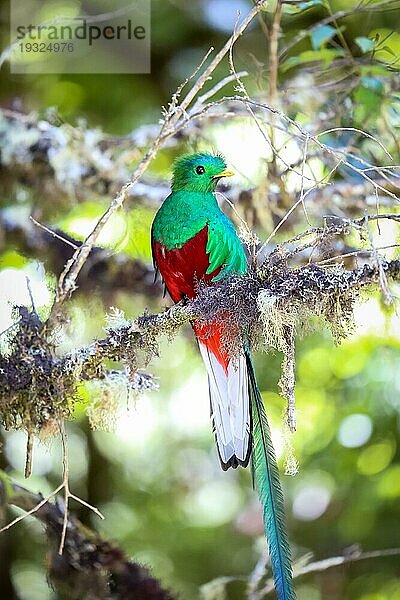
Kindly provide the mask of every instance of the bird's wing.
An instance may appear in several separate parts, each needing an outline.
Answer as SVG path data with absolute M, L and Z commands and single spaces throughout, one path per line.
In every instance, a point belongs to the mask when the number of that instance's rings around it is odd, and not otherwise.
M 217 275 L 213 278 L 213 281 L 219 281 L 224 277 L 231 273 L 244 274 L 247 270 L 247 262 L 244 250 L 233 225 L 227 217 L 224 215 L 216 221 L 208 223 L 208 238 L 206 251 L 209 256 L 209 265 L 206 273 L 209 274 L 219 268 L 221 269 Z

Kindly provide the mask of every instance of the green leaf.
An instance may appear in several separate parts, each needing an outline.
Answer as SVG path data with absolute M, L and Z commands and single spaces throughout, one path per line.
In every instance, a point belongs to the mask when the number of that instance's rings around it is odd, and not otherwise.
M 374 51 L 374 56 L 377 60 L 392 66 L 399 67 L 400 65 L 400 32 L 386 28 L 374 29 L 369 34 L 369 36 L 374 38 L 375 42 Z
M 361 82 L 362 86 L 366 88 L 374 91 L 379 94 L 379 93 L 383 93 L 384 89 L 384 85 L 383 85 L 382 81 L 376 78 L 367 76 L 365 76 L 361 78 Z
M 375 45 L 374 40 L 372 40 L 366 37 L 356 37 L 355 40 L 356 43 L 359 47 L 362 53 L 366 53 L 371 51 L 374 47 Z
M 336 35 L 336 29 L 329 25 L 319 25 L 310 32 L 312 46 L 314 50 L 318 50 L 323 44 L 327 42 L 331 39 Z
M 387 45 L 386 45 L 378 50 L 381 50 L 379 51 L 386 52 L 391 56 L 395 58 L 397 57 L 397 54 L 393 51 L 391 47 Z
M 296 3 L 295 5 L 286 5 L 286 12 L 290 13 L 291 14 L 297 14 L 304 11 L 316 6 L 323 6 L 325 1 L 321 0 L 308 0 L 308 1 Z
M 307 0 L 309 1 L 301 2 L 296 6 L 301 10 L 305 10 L 311 7 L 316 6 L 323 6 L 324 4 L 324 0 Z
M 373 64 L 375 65 L 363 65 L 359 67 L 360 73 L 363 76 L 379 75 L 380 76 L 386 77 L 388 76 L 388 72 L 386 66 L 378 64 Z
M 9 250 L 5 252 L 0 256 L 0 264 L 1 268 L 12 267 L 17 269 L 21 268 L 28 262 L 26 258 L 14 250 Z
M 363 124 L 365 120 L 372 116 L 375 118 L 379 110 L 380 105 L 382 101 L 382 94 L 373 89 L 367 87 L 361 83 L 353 92 L 353 98 L 355 102 L 354 113 L 355 122 L 359 125 Z
M 273 0 L 269 2 L 267 2 L 263 5 L 262 10 L 263 12 L 274 13 L 275 13 L 277 5 L 278 0 Z
M 3 489 L 3 493 L 0 494 L 0 497 L 3 497 L 4 503 L 5 504 L 13 497 L 14 493 L 14 491 L 10 480 L 8 475 L 5 471 L 1 470 L 0 471 L 0 481 L 2 484 Z M 0 491 L 1 493 L 1 488 Z
M 324 67 L 328 67 L 332 63 L 335 58 L 339 57 L 344 56 L 343 50 L 339 49 L 323 49 L 319 50 L 311 50 L 303 52 L 296 56 L 291 57 L 281 65 L 284 72 L 295 66 L 312 62 L 323 62 Z

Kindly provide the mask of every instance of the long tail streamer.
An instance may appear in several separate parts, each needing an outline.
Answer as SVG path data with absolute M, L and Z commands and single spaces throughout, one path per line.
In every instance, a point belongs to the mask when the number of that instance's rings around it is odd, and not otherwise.
M 253 424 L 253 439 L 252 462 L 254 479 L 263 509 L 263 514 L 265 534 L 267 539 L 275 586 L 278 600 L 296 600 L 292 577 L 291 555 L 285 523 L 283 496 L 279 478 L 279 474 L 266 413 L 257 384 L 253 365 L 250 355 L 246 352 L 246 358 L 248 370 Z

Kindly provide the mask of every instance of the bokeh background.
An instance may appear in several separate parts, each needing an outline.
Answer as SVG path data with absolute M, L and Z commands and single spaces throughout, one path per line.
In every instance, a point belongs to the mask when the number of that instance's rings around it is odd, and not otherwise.
M 78 505 L 72 506 L 80 518 L 123 547 L 131 557 L 150 566 L 157 577 L 187 600 L 199 597 L 199 587 L 222 575 L 234 578 L 225 587 L 226 598 L 245 598 L 243 578 L 250 574 L 264 549 L 260 511 L 248 471 L 222 473 L 211 434 L 206 376 L 190 329 L 171 341 L 163 340 L 159 356 L 148 368 L 159 380 L 160 390 L 128 400 L 123 390 L 110 387 L 105 394 L 98 384 L 82 385 L 73 420 L 68 425 L 72 491 L 100 508 L 107 518 L 102 522 Z M 398 546 L 400 537 L 399 395 L 400 391 L 400 315 L 384 306 L 378 293 L 370 289 L 355 310 L 355 328 L 337 345 L 326 327 L 299 337 L 297 348 L 298 432 L 288 442 L 282 423 L 284 403 L 278 388 L 282 356 L 275 352 L 256 355 L 255 364 L 281 466 L 289 532 L 296 560 L 310 552 L 318 559 L 342 554 L 355 545 L 367 551 Z M 347 14 L 324 29 L 313 30 L 281 56 L 275 104 L 315 133 L 331 127 L 361 127 L 386 143 L 396 165 L 399 161 L 400 87 L 398 77 L 400 49 L 400 6 L 397 2 L 369 3 L 372 10 L 360 13 L 354 3 L 345 0 L 315 1 L 288 4 L 283 10 L 279 48 L 284 49 L 297 34 L 340 10 Z M 4 109 L 38 115 L 61 125 L 101 129 L 111 139 L 128 141 L 122 159 L 130 169 L 143 153 L 137 128 L 159 122 L 160 110 L 180 82 L 190 75 L 211 45 L 219 49 L 235 25 L 237 9 L 247 13 L 252 3 L 245 0 L 152 0 L 152 70 L 150 75 L 10 75 L 7 64 L 2 67 L 0 101 Z M 12 305 L 30 304 L 25 275 L 29 276 L 36 306 L 43 316 L 50 305 L 57 274 L 50 245 L 41 252 L 27 252 L 25 241 L 4 223 L 26 224 L 28 215 L 79 240 L 88 233 L 108 202 L 107 193 L 84 193 L 75 185 L 59 198 L 20 178 L 9 181 L 10 164 L 5 168 L 0 199 L 0 247 L 1 331 L 13 322 Z M 59 352 L 68 351 L 104 334 L 105 314 L 115 305 L 130 319 L 146 309 L 155 313 L 168 303 L 158 286 L 152 286 L 149 228 L 160 199 L 130 202 L 103 235 L 102 245 L 113 259 L 137 265 L 135 281 L 112 279 L 109 269 L 86 271 L 81 277 L 94 280 L 76 292 L 67 307 L 68 321 L 60 333 Z M 171 162 L 177 154 L 192 148 L 218 148 L 238 175 L 226 193 L 263 240 L 286 210 L 284 199 L 298 195 L 301 182 L 289 172 L 282 179 L 286 195 L 281 194 L 279 174 L 273 171 L 271 152 L 249 118 L 211 123 L 161 151 L 146 177 L 167 187 Z M 297 583 L 299 600 L 400 600 L 400 559 L 395 557 L 364 561 L 302 577 Z M 0 597 L 5 600 L 49 600 L 58 597 L 46 582 L 45 539 L 40 525 L 31 518 L 0 537 Z M 246 84 L 250 93 L 267 102 L 270 96 L 269 30 L 276 7 L 272 6 L 249 29 L 235 49 L 236 68 L 249 71 Z M 47 493 L 58 484 L 61 474 L 61 451 L 58 439 L 36 444 L 30 489 Z M 0 462 L 17 482 L 22 480 L 26 439 L 23 432 L 2 432 Z M 351 143 L 352 149 L 376 164 L 389 164 L 381 148 L 361 136 L 343 135 L 324 139 L 332 145 Z M 346 215 L 346 199 L 310 197 L 310 214 L 314 224 L 321 224 L 323 212 Z M 302 156 L 293 139 L 276 130 L 277 141 L 287 162 L 301 164 Z M 398 228 L 392 224 L 373 231 L 377 245 L 397 244 Z M 269 247 L 308 226 L 302 214 L 284 226 Z M 317 155 L 308 159 L 306 166 L 317 180 L 329 171 L 328 159 Z M 363 179 L 347 169 L 337 169 L 332 182 L 362 187 Z M 295 476 L 283 475 L 284 463 L 293 451 L 300 468 Z M 8 43 L 8 6 L 2 3 L 3 49 Z M 341 252 L 365 243 L 354 237 L 341 240 Z M 213 81 L 230 73 L 226 61 L 217 70 Z M 365 206 L 360 202 L 351 205 L 352 214 L 362 216 Z M 259 190 L 249 201 L 239 193 L 244 189 Z M 0 141 L 6 139 L 6 125 L 1 121 Z M 397 248 L 385 252 L 388 259 L 397 256 Z M 224 92 L 234 93 L 233 83 Z

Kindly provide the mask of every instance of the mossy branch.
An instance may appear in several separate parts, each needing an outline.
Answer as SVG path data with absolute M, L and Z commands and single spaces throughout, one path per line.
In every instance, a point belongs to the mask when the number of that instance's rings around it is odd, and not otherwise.
M 176 334 L 182 326 L 196 318 L 209 322 L 218 319 L 222 313 L 233 322 L 229 330 L 242 334 L 222 341 L 233 354 L 245 337 L 255 346 L 272 347 L 286 353 L 288 347 L 287 334 L 290 330 L 292 335 L 314 315 L 321 317 L 329 324 L 338 340 L 351 330 L 353 307 L 361 287 L 378 283 L 383 271 L 388 279 L 400 281 L 400 261 L 383 262 L 379 265 L 366 265 L 362 268 L 348 271 L 339 266 L 326 268 L 311 264 L 297 269 L 289 268 L 284 259 L 277 262 L 274 255 L 274 264 L 269 263 L 243 277 L 235 277 L 211 286 L 199 286 L 197 299 L 184 301 L 161 313 L 141 316 L 131 322 L 124 321 L 118 326 L 122 316 L 114 317 L 105 337 L 62 357 L 55 357 L 52 343 L 44 333 L 44 325 L 36 314 L 23 307 L 19 308 L 19 318 L 13 330 L 9 331 L 11 349 L 8 355 L 0 356 L 0 420 L 6 428 L 22 428 L 36 433 L 61 414 L 67 417 L 72 412 L 78 384 L 83 380 L 106 379 L 111 375 L 106 362 L 111 360 L 121 362 L 124 370 L 118 372 L 130 390 L 136 393 L 157 387 L 152 377 L 139 372 L 157 355 L 160 336 L 165 335 L 170 338 Z

